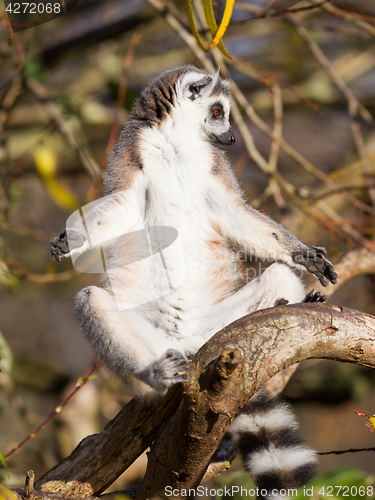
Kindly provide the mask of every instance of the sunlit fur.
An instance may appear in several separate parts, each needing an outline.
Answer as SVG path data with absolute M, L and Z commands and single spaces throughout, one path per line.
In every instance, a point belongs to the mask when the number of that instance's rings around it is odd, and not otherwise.
M 73 229 L 84 234 L 87 229 L 93 247 L 106 246 L 114 237 L 120 220 L 129 233 L 151 226 L 168 226 L 177 229 L 184 255 L 166 251 L 169 266 L 177 272 L 185 264 L 186 277 L 182 284 L 163 296 L 158 296 L 160 284 L 165 277 L 159 268 L 148 265 L 146 258 L 125 266 L 122 261 L 132 253 L 137 256 L 137 244 L 132 245 L 129 239 L 112 241 L 108 259 L 109 270 L 100 287 L 87 287 L 76 296 L 76 311 L 84 333 L 98 359 L 116 374 L 143 392 L 164 391 L 174 384 L 183 381 L 187 355 L 193 354 L 215 333 L 238 318 L 256 310 L 274 306 L 276 300 L 283 298 L 292 303 L 300 302 L 305 297 L 302 283 L 288 266 L 298 267 L 291 258 L 291 253 L 305 247 L 296 237 L 264 215 L 245 204 L 221 143 L 231 143 L 229 83 L 219 81 L 219 77 L 188 65 L 165 73 L 153 81 L 142 93 L 110 159 L 104 182 L 104 194 L 108 196 L 91 212 L 85 216 L 86 229 L 80 221 Z M 296 435 L 294 419 L 288 410 L 281 406 L 275 408 L 265 397 L 246 409 L 233 425 L 231 433 L 244 457 L 245 465 L 259 483 L 280 488 L 284 479 L 296 478 L 295 484 L 301 485 L 310 477 L 315 460 L 313 452 L 303 445 Z M 245 285 L 234 247 L 257 257 L 275 262 L 259 277 Z M 135 195 L 141 216 L 130 210 L 131 204 L 125 190 L 131 190 Z M 251 459 L 252 446 L 243 436 L 257 436 L 258 448 Z M 272 434 L 291 436 L 275 445 L 269 438 Z M 76 257 L 90 246 L 87 240 L 83 246 L 70 252 Z M 125 307 L 133 304 L 132 308 L 118 312 L 114 297 Z M 213 105 L 223 112 L 219 119 L 213 111 Z M 267 481 L 267 467 L 272 481 Z M 259 439 L 263 432 L 268 439 Z

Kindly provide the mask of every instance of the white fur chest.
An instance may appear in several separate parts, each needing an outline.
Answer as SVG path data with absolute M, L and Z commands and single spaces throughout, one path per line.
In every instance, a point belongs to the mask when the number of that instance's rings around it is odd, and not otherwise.
M 206 201 L 205 194 L 209 188 L 212 177 L 211 171 L 213 159 L 210 145 L 205 141 L 200 140 L 197 133 L 171 126 L 168 122 L 159 130 L 153 128 L 145 129 L 141 134 L 140 146 L 146 187 L 148 191 L 150 202 L 148 215 L 152 219 L 164 218 L 164 224 L 168 221 L 181 224 L 181 217 L 185 218 L 182 225 L 186 225 L 188 219 L 197 212 L 203 213 L 207 211 L 202 206 Z
M 139 143 L 143 166 L 142 191 L 147 193 L 144 208 L 145 223 L 149 226 L 170 226 L 177 229 L 182 246 L 186 277 L 183 284 L 166 295 L 148 307 L 146 314 L 148 318 L 155 314 L 157 318 L 156 323 L 166 331 L 179 338 L 192 335 L 202 316 L 210 306 L 222 298 L 223 292 L 218 282 L 224 270 L 232 275 L 229 280 L 236 281 L 238 269 L 231 252 L 212 226 L 207 194 L 212 191 L 216 182 L 212 170 L 214 158 L 210 143 L 201 140 L 198 133 L 185 130 L 181 127 L 173 127 L 167 122 L 163 129 L 147 128 L 142 131 Z M 147 280 L 148 286 L 158 281 L 157 276 L 150 276 Z M 176 306 L 183 321 L 176 326 Z M 225 273 L 226 291 L 228 294 L 228 275 Z M 176 258 L 176 267 L 180 267 L 180 260 Z M 174 266 L 170 259 L 169 264 Z

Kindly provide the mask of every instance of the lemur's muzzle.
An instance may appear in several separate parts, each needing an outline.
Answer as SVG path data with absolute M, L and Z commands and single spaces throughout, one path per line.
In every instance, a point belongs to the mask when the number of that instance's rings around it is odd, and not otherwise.
M 232 145 L 235 143 L 235 138 L 233 132 L 231 128 L 229 128 L 229 130 L 220 135 L 212 134 L 214 139 L 219 143 L 219 144 L 227 146 Z

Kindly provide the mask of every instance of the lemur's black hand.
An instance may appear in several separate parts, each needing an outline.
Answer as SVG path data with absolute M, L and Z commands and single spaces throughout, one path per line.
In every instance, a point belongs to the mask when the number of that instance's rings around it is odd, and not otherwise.
M 321 295 L 320 291 L 318 291 L 314 293 L 314 289 L 311 290 L 311 291 L 307 293 L 304 300 L 301 302 L 306 303 L 322 303 L 326 302 L 327 299 L 325 295 Z
M 60 263 L 62 258 L 67 256 L 73 248 L 77 248 L 81 247 L 85 243 L 86 238 L 78 232 L 73 229 L 65 229 L 62 233 L 51 240 L 51 254 L 54 260 Z
M 327 281 L 323 278 L 327 278 L 332 284 L 336 284 L 338 277 L 331 262 L 325 258 L 326 252 L 325 248 L 312 246 L 313 247 L 307 247 L 291 253 L 291 255 L 293 260 L 297 263 L 306 267 L 307 271 L 316 276 L 319 280 L 322 286 L 327 286 Z

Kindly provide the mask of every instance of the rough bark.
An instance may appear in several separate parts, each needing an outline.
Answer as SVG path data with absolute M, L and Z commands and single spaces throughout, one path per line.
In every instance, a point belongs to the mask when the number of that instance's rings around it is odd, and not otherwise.
M 189 378 L 183 388 L 183 393 L 169 393 L 166 400 L 157 399 L 150 401 L 134 400 L 97 436 L 79 446 L 74 452 L 38 481 L 36 487 L 46 491 L 58 492 L 62 496 L 92 496 L 101 492 L 153 441 L 146 474 L 138 494 L 138 498 L 165 497 L 164 489 L 167 485 L 180 490 L 196 487 L 200 482 L 215 451 L 232 419 L 252 394 L 258 390 L 273 376 L 282 369 L 305 359 L 324 358 L 355 363 L 375 368 L 375 318 L 367 314 L 335 306 L 320 304 L 297 304 L 258 311 L 237 321 L 225 328 L 202 347 L 195 357 L 189 370 Z
M 281 307 L 259 311 L 230 325 L 219 333 L 198 352 L 180 405 L 174 417 L 163 430 L 152 446 L 147 471 L 137 498 L 166 498 L 164 489 L 167 485 L 179 491 L 197 487 L 217 446 L 233 418 L 250 396 L 259 389 L 280 369 L 307 358 L 327 358 L 353 362 L 368 366 L 375 366 L 375 318 L 355 311 L 345 310 L 337 306 L 307 305 L 298 304 L 288 307 Z M 225 400 L 221 393 L 211 389 L 201 376 L 206 366 L 223 353 L 235 352 L 238 364 L 230 384 L 225 391 Z
M 176 388 L 169 392 L 165 399 L 160 396 L 150 399 L 134 398 L 113 420 L 108 423 L 101 433 L 85 438 L 68 457 L 63 460 L 38 480 L 35 487 L 43 491 L 56 493 L 61 496 L 90 497 L 100 494 L 116 480 L 152 442 L 161 425 L 177 408 L 182 388 Z

